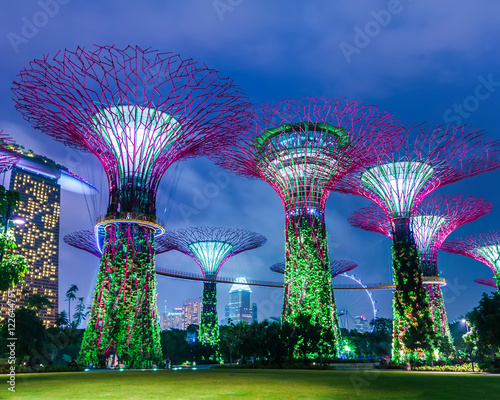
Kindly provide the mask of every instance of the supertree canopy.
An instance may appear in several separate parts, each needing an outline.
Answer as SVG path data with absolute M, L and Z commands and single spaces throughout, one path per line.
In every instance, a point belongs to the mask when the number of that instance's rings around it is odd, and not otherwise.
M 169 232 L 163 236 L 162 240 L 169 242 L 173 248 L 191 257 L 200 267 L 204 278 L 208 280 L 214 280 L 223 264 L 231 257 L 244 251 L 254 249 L 265 244 L 267 240 L 264 236 L 247 230 L 215 227 L 190 227 Z M 203 306 L 199 330 L 199 339 L 201 343 L 217 346 L 219 342 L 219 333 L 217 313 L 217 300 L 216 283 L 212 281 L 205 281 L 204 285 L 202 301 Z
M 410 228 L 413 233 L 421 263 L 421 273 L 429 304 L 432 321 L 432 330 L 445 340 L 449 348 L 453 345 L 445 309 L 441 288 L 439 282 L 439 274 L 437 266 L 437 256 L 443 242 L 450 233 L 460 226 L 489 213 L 492 208 L 491 202 L 470 196 L 456 195 L 429 195 L 416 207 L 410 219 Z M 383 234 L 394 240 L 399 220 L 393 218 L 378 206 L 372 205 L 356 212 L 348 219 L 351 225 L 370 231 L 375 231 Z M 412 328 L 403 325 L 404 331 Z M 407 300 L 411 301 L 411 297 Z
M 331 277 L 334 278 L 337 276 L 350 271 L 356 268 L 358 264 L 354 262 L 346 260 L 332 260 L 330 263 L 330 267 Z M 270 269 L 271 271 L 283 274 L 285 273 L 286 263 L 282 261 L 281 263 L 277 263 L 271 266 Z
M 478 278 L 473 281 L 475 282 L 498 290 L 497 283 L 496 279 L 492 277 L 487 277 L 489 278 Z
M 465 237 L 448 240 L 443 244 L 442 249 L 447 252 L 463 255 L 474 259 L 481 262 L 491 269 L 494 275 L 498 291 L 500 292 L 500 231 L 496 230 L 493 230 L 488 232 L 480 233 Z
M 410 216 L 415 207 L 431 192 L 444 185 L 472 176 L 500 168 L 500 149 L 498 141 L 492 140 L 476 129 L 465 126 L 450 126 L 425 124 L 408 127 L 404 143 L 392 152 L 384 152 L 379 155 L 376 166 L 355 171 L 345 175 L 337 184 L 334 190 L 358 195 L 371 199 L 394 218 L 403 219 Z
M 499 144 L 475 129 L 464 126 L 451 126 L 422 124 L 408 128 L 405 143 L 393 152 L 387 152 L 379 156 L 376 166 L 357 171 L 346 175 L 339 181 L 334 190 L 363 196 L 376 202 L 394 221 L 393 244 L 393 267 L 396 289 L 394 293 L 394 313 L 393 358 L 402 362 L 407 353 L 405 342 L 414 348 L 424 332 L 432 333 L 428 304 L 423 286 L 419 256 L 410 223 L 410 217 L 419 203 L 430 193 L 441 186 L 500 167 Z
M 104 238 L 100 269 L 89 323 L 85 332 L 79 360 L 84 364 L 102 364 L 107 356 L 114 354 L 126 365 L 150 366 L 162 358 L 160 345 L 156 301 L 154 257 L 154 236 L 163 233 L 163 224 L 156 216 L 156 192 L 160 181 L 168 167 L 181 158 L 206 155 L 229 142 L 238 130 L 245 129 L 249 114 L 246 99 L 231 81 L 219 77 L 217 72 L 176 55 L 130 46 L 122 50 L 111 46 L 97 46 L 93 50 L 79 49 L 58 53 L 52 60 L 47 57 L 31 62 L 30 67 L 21 72 L 13 88 L 17 108 L 34 127 L 68 145 L 94 154 L 101 162 L 107 174 L 110 194 L 107 213 L 98 219 L 97 228 Z
M 101 257 L 102 253 L 101 247 L 97 241 L 95 233 L 93 230 L 84 230 L 71 233 L 64 236 L 63 241 L 67 244 L 73 247 L 83 250 L 96 256 L 97 257 Z M 155 246 L 154 250 L 156 255 L 164 253 L 169 251 L 173 249 L 168 241 L 162 240 L 163 236 L 161 236 L 155 240 Z
M 401 125 L 393 117 L 370 106 L 364 107 L 357 102 L 343 99 L 321 99 L 305 98 L 299 101 L 285 100 L 275 105 L 264 104 L 256 110 L 251 128 L 243 132 L 239 144 L 215 155 L 217 164 L 238 174 L 267 181 L 279 195 L 284 205 L 286 218 L 285 237 L 285 247 L 286 259 L 283 321 L 293 324 L 299 315 L 304 315 L 323 328 L 321 343 L 333 344 L 330 349 L 335 349 L 339 334 L 330 275 L 324 212 L 329 194 L 336 181 L 349 171 L 371 162 L 373 154 L 399 144 Z M 333 334 L 334 340 L 325 339 Z

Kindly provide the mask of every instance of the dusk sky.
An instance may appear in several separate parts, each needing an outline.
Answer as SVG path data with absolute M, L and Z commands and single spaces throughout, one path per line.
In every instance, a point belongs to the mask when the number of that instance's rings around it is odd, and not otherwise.
M 133 45 L 176 53 L 218 70 L 241 86 L 254 104 L 308 96 L 345 97 L 389 111 L 405 123 L 467 123 L 500 140 L 500 54 L 498 50 L 500 3 L 491 0 L 474 2 L 406 0 L 358 2 L 349 1 L 247 0 L 169 0 L 155 1 L 3 0 L 0 18 L 2 61 L 0 65 L 0 127 L 18 143 L 67 167 L 102 189 L 101 194 L 92 199 L 66 192 L 62 193 L 60 248 L 60 310 L 68 308 L 63 295 L 73 282 L 90 305 L 98 269 L 98 258 L 62 243 L 64 235 L 77 230 L 92 228 L 94 219 L 104 213 L 107 200 L 107 183 L 102 168 L 95 157 L 66 147 L 32 128 L 14 108 L 11 87 L 16 75 L 34 59 L 63 50 L 84 46 L 115 44 L 119 47 Z M 253 279 L 278 281 L 283 277 L 269 270 L 270 265 L 284 260 L 284 211 L 279 197 L 267 183 L 230 175 L 205 158 L 176 163 L 163 178 L 156 208 L 169 230 L 199 224 L 249 229 L 268 237 L 268 242 L 261 248 L 237 255 L 222 267 L 220 276 L 243 276 Z M 369 200 L 354 196 L 332 193 L 325 208 L 331 258 L 352 260 L 360 265 L 353 273 L 367 283 L 391 280 L 391 241 L 384 236 L 350 227 L 346 220 L 353 211 L 370 204 Z M 437 262 L 441 273 L 448 281 L 444 296 L 449 319 L 453 319 L 474 308 L 482 293 L 494 290 L 472 282 L 475 278 L 492 276 L 491 271 L 481 263 L 461 256 L 440 252 Z M 499 228 L 500 207 L 499 170 L 440 188 L 439 193 L 460 193 L 487 198 L 495 204 L 492 213 L 453 232 L 450 238 Z M 184 298 L 201 297 L 203 284 L 158 276 L 158 304 L 160 313 L 182 304 Z M 282 290 L 254 287 L 253 300 L 259 304 L 259 320 L 281 314 Z M 157 267 L 199 272 L 199 268 L 189 257 L 177 252 L 157 256 Z M 336 291 L 338 302 L 357 314 L 369 305 L 362 292 Z M 391 317 L 392 291 L 372 291 L 382 317 Z M 230 285 L 218 284 L 219 318 L 223 318 Z M 205 190 L 211 197 L 201 197 Z

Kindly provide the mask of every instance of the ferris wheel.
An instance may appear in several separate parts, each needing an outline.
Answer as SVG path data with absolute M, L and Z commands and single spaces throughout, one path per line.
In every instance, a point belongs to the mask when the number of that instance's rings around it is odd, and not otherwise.
M 356 278 L 355 275 L 351 275 L 344 273 L 333 278 L 333 286 L 353 286 L 353 289 L 343 290 L 334 290 L 336 306 L 338 315 L 340 328 L 351 330 L 356 329 L 359 331 L 370 332 L 374 329 L 370 324 L 371 320 L 376 318 L 379 310 L 376 307 L 376 300 L 373 299 L 373 295 L 362 282 L 361 279 Z

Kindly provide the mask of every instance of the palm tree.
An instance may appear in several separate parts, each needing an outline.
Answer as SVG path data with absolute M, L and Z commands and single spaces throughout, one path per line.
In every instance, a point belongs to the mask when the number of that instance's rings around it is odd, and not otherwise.
M 79 326 L 80 322 L 85 320 L 89 313 L 89 311 L 85 311 L 87 307 L 84 303 L 84 297 L 79 297 L 78 300 L 79 301 L 76 307 L 76 311 L 74 315 L 76 321 L 74 321 L 74 327 L 75 329 Z
M 65 311 L 64 310 L 62 311 L 56 315 L 56 326 L 60 327 L 68 324 L 68 319 Z
M 68 320 L 70 323 L 71 319 L 71 306 L 70 308 L 71 301 L 76 299 L 75 293 L 79 290 L 77 286 L 78 285 L 72 284 L 66 293 L 66 300 L 67 300 L 69 304 L 68 309 Z

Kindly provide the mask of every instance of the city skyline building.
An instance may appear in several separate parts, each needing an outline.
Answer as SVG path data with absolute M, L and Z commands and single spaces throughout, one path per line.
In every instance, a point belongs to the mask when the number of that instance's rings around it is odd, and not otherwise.
M 252 302 L 252 322 L 258 322 L 258 306 L 256 302 Z
M 242 277 L 236 277 L 236 283 L 231 286 L 229 293 L 229 317 L 234 324 L 242 322 L 252 323 L 254 319 L 253 307 L 252 298 L 252 290 L 247 284 L 246 278 Z
M 175 307 L 171 311 L 163 313 L 163 317 L 161 325 L 161 329 L 164 330 L 173 329 L 177 329 L 181 330 L 183 326 L 183 313 L 184 307 Z
M 14 230 L 17 247 L 11 253 L 24 256 L 28 263 L 28 271 L 25 277 L 25 282 L 14 287 L 16 308 L 21 308 L 29 297 L 33 295 L 45 296 L 50 302 L 50 306 L 42 309 L 38 314 L 44 325 L 49 326 L 55 325 L 59 308 L 59 238 L 61 189 L 83 194 L 95 194 L 97 189 L 82 179 L 54 161 L 25 149 L 17 144 L 11 144 L 6 147 L 19 157 L 11 172 L 9 190 L 19 192 L 21 200 L 18 209 L 15 214 L 17 218 L 23 220 L 23 224 Z M 3 292 L 0 301 L 0 311 L 3 319 L 7 305 L 7 292 Z
M 186 331 L 190 324 L 191 325 L 196 325 L 200 326 L 202 307 L 202 298 L 197 298 L 185 299 L 182 306 L 182 318 L 181 329 Z

